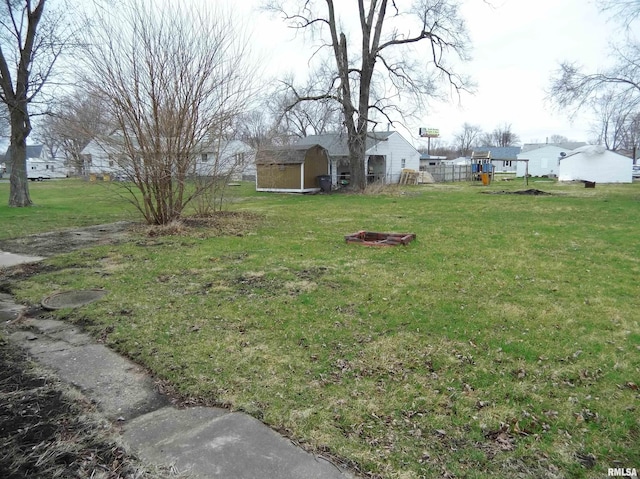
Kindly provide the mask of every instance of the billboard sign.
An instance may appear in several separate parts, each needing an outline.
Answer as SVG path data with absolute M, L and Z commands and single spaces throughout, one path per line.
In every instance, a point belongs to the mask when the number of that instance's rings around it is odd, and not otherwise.
M 419 136 L 425 138 L 438 138 L 439 136 L 439 129 L 431 128 L 419 128 Z

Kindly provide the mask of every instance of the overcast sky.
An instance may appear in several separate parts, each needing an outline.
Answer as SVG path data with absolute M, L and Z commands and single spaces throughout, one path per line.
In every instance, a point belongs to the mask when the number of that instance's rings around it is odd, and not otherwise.
M 463 67 L 477 84 L 476 93 L 441 104 L 435 104 L 421 114 L 418 122 L 407 125 L 409 130 L 398 129 L 417 146 L 423 146 L 416 129 L 421 126 L 439 129 L 443 141 L 448 143 L 465 122 L 480 126 L 485 132 L 503 124 L 512 124 L 512 130 L 525 142 L 543 141 L 552 134 L 560 134 L 577 141 L 587 141 L 592 138 L 587 111 L 573 119 L 565 112 L 556 111 L 545 98 L 551 75 L 561 60 L 574 61 L 592 70 L 607 64 L 609 43 L 615 37 L 621 38 L 621 29 L 604 14 L 599 12 L 593 0 L 464 0 L 462 9 L 472 41 L 472 61 Z M 277 73 L 305 69 L 307 60 L 313 52 L 312 42 L 305 43 L 281 22 L 264 14 L 254 15 L 258 20 L 253 37 L 261 54 L 270 59 L 271 70 Z M 243 8 L 258 4 L 261 0 L 250 0 Z M 410 0 L 400 0 L 401 4 Z

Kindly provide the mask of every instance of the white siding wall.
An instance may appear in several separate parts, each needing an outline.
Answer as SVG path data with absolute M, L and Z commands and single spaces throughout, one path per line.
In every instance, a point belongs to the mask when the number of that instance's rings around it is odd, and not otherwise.
M 538 177 L 551 175 L 558 176 L 558 159 L 562 152 L 569 154 L 570 150 L 564 150 L 556 146 L 550 145 L 525 152 L 518 155 L 518 159 L 529 159 L 528 166 L 528 171 L 530 176 Z M 516 177 L 524 177 L 526 166 L 524 162 L 518 162 Z
M 241 179 L 243 175 L 255 176 L 256 172 L 255 163 L 255 153 L 251 147 L 242 141 L 236 140 L 222 143 L 219 148 L 216 146 L 205 152 L 207 155 L 207 162 L 203 161 L 202 154 L 198 155 L 195 168 L 198 175 L 223 175 L 232 172 L 232 177 L 235 181 Z
M 386 181 L 389 183 L 398 183 L 403 168 L 419 171 L 420 161 L 420 153 L 406 140 L 402 137 L 399 133 L 395 132 L 388 137 L 387 141 L 382 141 L 367 151 L 367 155 L 386 155 Z

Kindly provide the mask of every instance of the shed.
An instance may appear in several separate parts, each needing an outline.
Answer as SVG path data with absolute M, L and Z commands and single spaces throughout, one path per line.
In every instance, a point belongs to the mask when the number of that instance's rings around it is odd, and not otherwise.
M 608 150 L 602 146 L 596 146 L 588 145 L 577 149 L 560 158 L 558 170 L 558 181 L 586 181 L 598 183 L 632 183 L 632 159 Z
M 327 150 L 318 144 L 310 145 L 295 145 L 261 149 L 257 152 L 255 161 L 256 167 L 256 191 L 302 193 L 316 192 L 320 191 L 318 176 L 329 174 L 329 162 Z

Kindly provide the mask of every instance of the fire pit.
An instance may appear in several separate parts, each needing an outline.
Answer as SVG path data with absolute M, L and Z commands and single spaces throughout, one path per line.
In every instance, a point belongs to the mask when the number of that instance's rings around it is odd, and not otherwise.
M 406 245 L 417 237 L 412 233 L 385 233 L 364 231 L 360 231 L 355 233 L 345 236 L 346 243 L 355 243 L 367 246 L 389 246 Z

